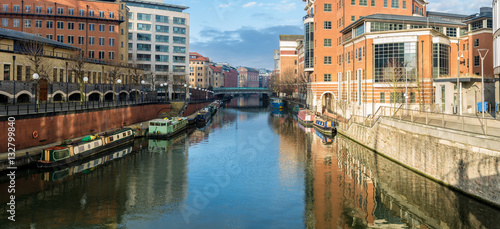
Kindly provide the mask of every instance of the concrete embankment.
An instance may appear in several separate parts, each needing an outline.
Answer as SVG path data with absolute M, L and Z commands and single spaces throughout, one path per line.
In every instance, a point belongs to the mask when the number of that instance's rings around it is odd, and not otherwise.
M 118 108 L 104 108 L 86 111 L 73 111 L 14 116 L 15 120 L 15 144 L 16 152 L 14 162 L 15 166 L 20 167 L 28 165 L 39 160 L 41 151 L 46 148 L 60 144 L 64 140 L 77 140 L 90 134 L 103 134 L 112 130 L 127 127 L 138 129 L 143 122 L 143 129 L 147 129 L 147 121 L 156 118 L 163 113 L 172 113 L 171 104 L 149 104 L 147 105 L 134 105 Z M 0 134 L 0 152 L 5 152 L 0 154 L 0 171 L 6 170 L 9 164 L 7 150 L 8 134 Z M 185 116 L 194 113 L 208 104 L 209 102 L 188 104 L 184 113 Z M 0 117 L 0 129 L 1 133 L 8 133 L 9 124 L 8 117 Z M 33 138 L 33 132 L 37 131 L 39 137 Z
M 500 138 L 482 135 L 473 134 L 400 120 L 388 117 L 382 117 L 371 127 L 356 123 L 350 125 L 342 123 L 337 132 L 410 169 L 438 182 L 476 197 L 497 206 L 500 206 L 500 173 Z

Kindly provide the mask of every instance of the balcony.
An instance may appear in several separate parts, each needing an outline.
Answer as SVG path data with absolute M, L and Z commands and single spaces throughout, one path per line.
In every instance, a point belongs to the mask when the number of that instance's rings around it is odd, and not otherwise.
M 303 17 L 304 24 L 305 23 L 315 22 L 314 21 L 314 14 L 307 14 L 307 15 Z

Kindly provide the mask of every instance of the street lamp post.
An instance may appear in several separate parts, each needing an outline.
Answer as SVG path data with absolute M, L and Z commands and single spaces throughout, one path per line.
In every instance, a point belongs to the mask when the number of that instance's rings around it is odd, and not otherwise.
M 187 94 L 188 96 L 187 92 L 188 94 L 187 89 L 187 85 L 185 84 L 183 85 L 185 89 L 185 102 L 187 99 Z
M 83 79 L 84 83 L 84 89 L 85 87 L 84 92 L 85 90 L 84 94 L 85 108 L 87 108 L 87 101 L 86 88 L 86 84 L 88 80 L 88 77 L 84 77 Z
M 141 98 L 142 104 L 144 101 L 144 97 L 143 99 L 144 95 L 144 87 L 145 81 L 143 80 L 141 81 L 142 89 Z
M 482 88 L 481 86 L 482 94 L 482 105 L 481 103 L 482 109 L 482 118 L 484 119 L 485 108 L 484 104 L 485 100 L 484 91 L 484 59 L 486 56 L 489 50 L 490 49 L 478 49 L 479 54 L 481 59 L 481 76 Z M 485 51 L 484 55 L 480 52 Z
M 198 88 L 196 87 L 194 87 L 194 91 L 195 95 L 194 94 L 195 100 L 197 100 L 197 92 Z
M 118 97 L 118 104 L 120 104 L 120 99 L 121 85 L 121 81 L 122 83 L 121 79 L 118 79 L 117 82 L 119 84 Z
M 162 89 L 164 85 L 163 83 L 160 84 L 159 93 L 163 92 L 162 91 Z M 162 100 L 160 96 L 160 98 L 160 103 Z
M 168 91 L 168 83 L 164 83 L 165 91 L 165 102 L 167 102 L 168 98 L 167 89 Z
M 460 58 L 463 58 L 463 51 L 459 50 L 457 52 L 457 99 L 457 106 L 456 104 L 457 110 L 457 114 L 462 115 L 461 100 L 461 87 L 459 81 L 459 70 Z M 460 52 L 462 52 L 461 56 L 459 56 Z M 458 47 L 459 49 L 459 45 L 457 43 Z
M 39 78 L 39 74 L 35 73 L 33 74 L 33 78 L 35 81 L 35 112 L 37 112 L 37 81 Z
M 188 89 L 189 93 L 189 100 L 191 100 L 192 95 L 191 90 L 192 86 L 190 85 L 188 86 L 189 90 Z

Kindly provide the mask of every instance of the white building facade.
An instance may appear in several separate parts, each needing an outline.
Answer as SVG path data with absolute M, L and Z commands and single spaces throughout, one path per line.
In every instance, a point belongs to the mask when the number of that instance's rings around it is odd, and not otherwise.
M 181 99 L 185 94 L 185 85 L 188 81 L 189 55 L 189 13 L 182 12 L 189 7 L 160 3 L 163 1 L 143 1 L 125 0 L 126 4 L 129 9 L 129 63 L 144 69 L 146 77 L 146 85 L 150 85 L 152 90 L 162 90 L 158 88 L 161 84 L 166 84 L 163 90 L 167 89 L 169 99 Z

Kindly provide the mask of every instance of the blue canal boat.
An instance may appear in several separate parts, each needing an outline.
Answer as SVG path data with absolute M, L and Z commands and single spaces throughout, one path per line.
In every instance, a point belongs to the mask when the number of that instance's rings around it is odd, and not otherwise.
M 283 109 L 284 107 L 284 103 L 282 99 L 278 98 L 272 98 L 271 101 L 271 105 L 273 109 Z
M 313 127 L 320 132 L 325 135 L 331 136 L 332 135 L 335 133 L 336 133 L 336 128 L 333 121 L 328 121 L 318 117 L 319 118 L 316 118 L 313 124 Z

